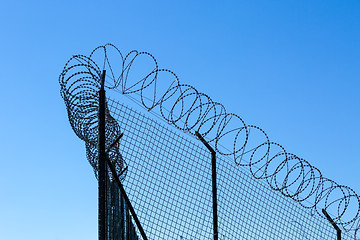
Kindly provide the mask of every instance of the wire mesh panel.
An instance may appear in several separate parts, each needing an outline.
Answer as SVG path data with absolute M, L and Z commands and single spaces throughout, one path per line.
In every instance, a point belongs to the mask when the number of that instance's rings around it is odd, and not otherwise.
M 128 164 L 128 169 L 124 185 L 138 213 L 140 219 L 143 219 L 146 233 L 150 239 L 188 239 L 196 233 L 201 240 L 211 238 L 212 231 L 211 224 L 211 185 L 208 184 L 211 176 L 211 165 L 208 159 L 209 155 L 207 151 L 194 145 L 186 139 L 179 136 L 175 133 L 164 128 L 155 122 L 127 108 L 118 108 L 123 106 L 110 101 L 109 108 L 112 115 L 119 118 L 119 124 L 122 128 L 124 133 L 119 149 Z M 195 161 L 205 157 L 206 161 Z
M 108 104 L 111 115 L 118 121 L 124 134 L 119 149 L 128 164 L 128 170 L 124 185 L 138 213 L 149 239 L 212 239 L 212 213 L 211 168 L 210 153 L 197 139 L 190 137 L 172 129 L 118 102 L 108 99 Z M 219 239 L 335 239 L 336 234 L 331 225 L 325 219 L 305 208 L 299 207 L 298 203 L 273 190 L 262 180 L 255 180 L 249 173 L 249 168 L 237 166 L 230 158 L 221 157 L 217 159 L 218 169 Z M 352 239 L 349 235 L 343 233 L 343 239 Z

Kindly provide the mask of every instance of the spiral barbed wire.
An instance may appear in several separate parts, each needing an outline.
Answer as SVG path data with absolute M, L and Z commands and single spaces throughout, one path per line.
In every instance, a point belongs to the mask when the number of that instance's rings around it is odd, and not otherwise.
M 318 168 L 314 167 L 307 161 L 294 154 L 287 152 L 283 146 L 270 140 L 266 132 L 259 127 L 246 124 L 241 117 L 233 113 L 228 113 L 222 104 L 214 101 L 207 95 L 196 90 L 193 86 L 181 83 L 175 73 L 167 69 L 160 69 L 154 56 L 147 52 L 131 51 L 124 57 L 118 49 L 112 43 L 95 48 L 89 56 L 75 55 L 67 62 L 60 76 L 61 93 L 66 105 L 71 126 L 78 137 L 85 141 L 88 160 L 97 173 L 97 117 L 99 82 L 102 69 L 107 69 L 107 88 L 114 90 L 137 99 L 145 109 L 158 113 L 168 123 L 180 130 L 195 136 L 195 131 L 199 132 L 210 143 L 219 154 L 232 157 L 237 166 L 248 166 L 253 178 L 265 180 L 273 190 L 277 191 L 299 203 L 302 207 L 307 208 L 323 217 L 320 209 L 324 209 L 332 214 L 334 221 L 346 231 L 353 231 L 356 240 L 360 223 L 360 198 L 350 187 L 339 184 L 323 176 Z M 113 143 L 120 132 L 120 127 L 107 110 L 106 120 L 107 144 Z M 119 142 L 111 151 L 110 158 L 116 166 L 119 174 L 126 164 L 118 151 Z M 225 147 L 231 143 L 231 150 Z
M 87 158 L 94 171 L 97 178 L 98 169 L 98 151 L 97 147 L 98 137 L 98 111 L 100 83 L 99 73 L 100 69 L 90 58 L 82 55 L 75 55 L 66 64 L 60 76 L 59 80 L 61 88 L 61 95 L 65 102 L 70 124 L 76 135 L 85 142 Z M 106 134 L 106 147 L 108 150 L 108 156 L 110 160 L 114 165 L 118 173 L 122 173 L 120 179 L 124 179 L 126 172 L 121 172 L 127 165 L 118 150 L 120 143 L 116 139 L 120 134 L 120 127 L 114 118 L 110 114 L 106 108 L 106 124 L 105 128 Z

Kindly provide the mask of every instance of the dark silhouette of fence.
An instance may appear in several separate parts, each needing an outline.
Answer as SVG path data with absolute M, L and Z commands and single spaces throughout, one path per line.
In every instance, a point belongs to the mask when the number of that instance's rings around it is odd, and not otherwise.
M 244 120 L 235 114 L 227 112 L 224 106 L 189 85 L 182 84 L 174 73 L 166 69 L 160 69 L 155 58 L 150 53 L 133 51 L 125 56 L 113 45 L 108 44 L 97 48 L 89 56 L 75 55 L 69 60 L 60 76 L 61 93 L 66 105 L 71 125 L 78 137 L 85 141 L 87 157 L 97 176 L 99 168 L 98 147 L 98 116 L 100 81 L 103 70 L 106 70 L 106 87 L 107 91 L 105 137 L 108 160 L 116 170 L 112 172 L 108 170 L 110 186 L 118 178 L 121 182 L 135 212 L 134 221 L 129 220 L 128 225 L 134 229 L 134 237 L 140 236 L 140 229 L 133 226 L 137 217 L 149 239 L 239 239 L 335 239 L 337 233 L 323 212 L 329 213 L 332 225 L 341 227 L 343 239 L 355 239 L 359 225 L 359 197 L 351 188 L 344 186 L 324 177 L 318 169 L 305 160 L 289 152 L 281 145 L 270 140 L 265 131 L 256 126 L 246 124 Z M 217 194 L 217 229 L 215 232 L 214 197 L 212 162 L 210 152 L 204 145 L 201 138 L 216 152 Z M 110 189 L 110 196 L 120 196 L 112 201 L 115 208 L 122 209 L 121 195 Z M 142 107 L 135 110 L 120 101 L 126 96 Z M 120 215 L 116 214 L 107 223 L 117 229 L 122 228 L 114 223 L 120 219 Z M 143 112 L 142 108 L 151 113 Z

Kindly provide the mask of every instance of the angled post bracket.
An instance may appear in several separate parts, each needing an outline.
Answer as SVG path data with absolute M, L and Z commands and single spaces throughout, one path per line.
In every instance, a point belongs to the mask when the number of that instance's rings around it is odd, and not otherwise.
M 329 222 L 330 222 L 337 232 L 337 240 L 341 240 L 341 231 L 339 227 L 337 225 L 329 215 L 325 209 L 322 209 L 322 211 L 325 216 Z

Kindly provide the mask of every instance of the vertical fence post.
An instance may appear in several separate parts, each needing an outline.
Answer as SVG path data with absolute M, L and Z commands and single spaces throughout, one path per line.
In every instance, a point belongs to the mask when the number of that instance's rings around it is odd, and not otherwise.
M 106 71 L 103 70 L 100 81 L 101 87 L 99 93 L 98 123 L 98 156 L 99 154 L 98 161 L 98 210 L 98 232 L 99 240 L 107 240 L 107 177 L 106 154 L 105 143 L 106 139 L 105 132 L 105 89 L 104 90 L 105 75 Z
M 125 224 L 124 209 L 125 209 L 123 196 L 121 194 L 120 196 L 120 212 L 121 210 L 120 217 L 120 227 L 121 225 L 120 230 L 121 228 L 120 233 L 120 237 L 121 235 L 120 239 L 125 239 Z
M 341 240 L 341 231 L 334 221 L 333 220 L 328 214 L 326 210 L 324 209 L 322 209 L 322 211 L 325 216 L 329 222 L 330 222 L 337 232 L 337 240 Z
M 199 139 L 206 147 L 211 153 L 212 171 L 212 185 L 213 205 L 213 238 L 214 240 L 218 240 L 218 224 L 217 205 L 217 195 L 216 176 L 216 153 L 213 149 L 205 140 L 201 135 L 200 133 L 196 131 L 195 134 Z

